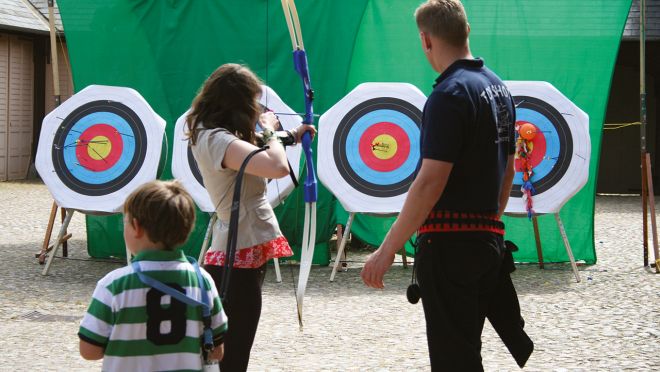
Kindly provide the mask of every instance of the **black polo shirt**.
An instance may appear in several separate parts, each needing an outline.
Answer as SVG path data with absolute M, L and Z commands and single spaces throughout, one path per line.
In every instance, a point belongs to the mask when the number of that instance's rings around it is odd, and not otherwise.
M 479 59 L 457 61 L 447 68 L 437 80 L 424 108 L 421 135 L 421 154 L 423 158 L 443 161 L 453 163 L 453 167 L 443 193 L 435 206 L 434 210 L 448 210 L 462 212 L 497 212 L 499 208 L 499 195 L 508 157 L 515 152 L 514 124 L 515 120 L 515 108 L 512 97 L 504 84 L 494 73 L 484 66 L 483 60 Z

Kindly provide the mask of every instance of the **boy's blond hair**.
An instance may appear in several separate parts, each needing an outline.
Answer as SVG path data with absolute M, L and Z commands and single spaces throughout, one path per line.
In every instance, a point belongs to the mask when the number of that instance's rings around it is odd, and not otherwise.
M 144 228 L 150 240 L 155 243 L 162 243 L 168 251 L 185 242 L 193 228 L 195 220 L 195 205 L 190 195 L 177 181 L 153 181 L 143 185 L 130 194 L 124 205 L 124 212 L 130 218 L 136 219 L 140 226 Z
M 463 6 L 460 0 L 429 0 L 417 8 L 414 15 L 419 30 L 426 33 L 439 38 L 454 46 L 459 47 L 466 45 L 469 32 L 469 27 L 466 14 Z

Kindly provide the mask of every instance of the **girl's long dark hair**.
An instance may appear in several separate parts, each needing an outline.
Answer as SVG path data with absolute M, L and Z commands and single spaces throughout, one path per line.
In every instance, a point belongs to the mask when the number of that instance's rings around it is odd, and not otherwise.
M 200 122 L 202 127 L 207 129 L 222 128 L 226 129 L 241 139 L 256 145 L 255 126 L 262 109 L 257 100 L 261 93 L 261 82 L 248 67 L 238 64 L 224 64 L 214 71 L 208 78 L 193 101 L 191 109 L 186 120 L 190 138 L 193 146 L 196 142 Z

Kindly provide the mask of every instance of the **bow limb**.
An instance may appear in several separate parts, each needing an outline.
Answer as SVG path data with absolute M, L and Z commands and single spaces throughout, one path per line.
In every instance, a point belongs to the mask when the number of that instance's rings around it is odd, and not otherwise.
M 302 144 L 305 155 L 307 174 L 304 183 L 305 215 L 302 241 L 300 271 L 296 295 L 299 325 L 302 330 L 303 303 L 304 295 L 309 277 L 314 252 L 316 232 L 316 214 L 317 186 L 316 173 L 313 165 L 312 140 L 311 136 L 308 132 L 303 134 Z M 303 123 L 314 125 L 313 103 L 314 95 L 311 84 L 307 58 L 304 47 L 298 14 L 294 0 L 281 0 L 293 48 L 293 54 L 294 68 L 302 80 L 305 104 L 305 113 Z

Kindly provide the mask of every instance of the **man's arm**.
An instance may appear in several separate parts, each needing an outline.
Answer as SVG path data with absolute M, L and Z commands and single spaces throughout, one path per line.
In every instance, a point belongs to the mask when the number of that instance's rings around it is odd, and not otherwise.
M 499 206 L 498 217 L 502 216 L 506 208 L 511 190 L 513 180 L 515 173 L 514 163 L 515 159 L 514 160 L 515 155 L 511 154 L 513 155 L 509 155 L 506 168 L 504 177 L 502 181 L 501 189 L 499 197 Z
M 384 288 L 383 276 L 392 264 L 395 252 L 402 248 L 406 242 L 425 220 L 433 207 L 442 194 L 454 163 L 429 159 L 423 159 L 420 170 L 410 188 L 402 209 L 398 217 L 390 229 L 380 247 L 368 259 L 362 271 L 361 275 L 365 285 L 375 288 Z

